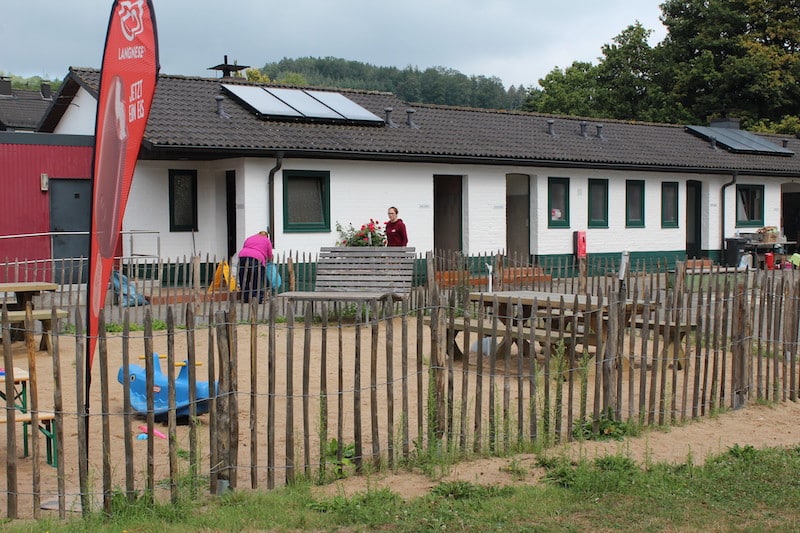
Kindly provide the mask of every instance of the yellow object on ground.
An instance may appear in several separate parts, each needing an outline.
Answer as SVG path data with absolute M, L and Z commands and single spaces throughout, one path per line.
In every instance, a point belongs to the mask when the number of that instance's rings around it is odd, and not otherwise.
M 208 292 L 222 291 L 227 290 L 232 291 L 236 291 L 237 289 L 236 279 L 231 275 L 229 263 L 225 260 L 217 265 L 211 285 L 208 288 Z

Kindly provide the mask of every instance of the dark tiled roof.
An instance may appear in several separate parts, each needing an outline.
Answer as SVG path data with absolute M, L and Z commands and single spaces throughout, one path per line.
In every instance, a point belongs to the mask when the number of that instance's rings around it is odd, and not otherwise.
M 694 172 L 732 172 L 778 175 L 800 175 L 800 140 L 789 136 L 768 136 L 776 145 L 787 139 L 787 148 L 799 154 L 789 157 L 728 152 L 692 135 L 682 126 L 609 120 L 588 120 L 585 137 L 581 135 L 582 118 L 405 103 L 390 93 L 336 90 L 379 117 L 385 117 L 385 108 L 393 108 L 392 119 L 399 127 L 384 127 L 303 123 L 259 119 L 220 88 L 224 80 L 160 75 L 145 135 L 145 153 L 154 158 L 168 158 L 179 152 L 199 158 L 214 158 L 239 155 L 270 156 L 280 152 L 289 157 L 295 156 L 361 159 L 410 160 L 537 166 L 575 166 L 593 168 L 632 168 Z M 72 68 L 68 77 L 96 95 L 99 82 L 99 70 Z M 228 117 L 219 117 L 215 96 L 225 95 L 223 106 Z M 415 108 L 413 119 L 419 128 L 406 126 L 406 109 Z M 553 120 L 553 134 L 549 133 L 548 120 Z M 63 83 L 62 90 L 69 91 L 69 83 Z M 51 117 L 43 122 L 53 124 L 55 118 Z M 225 79 L 225 83 L 247 83 Z M 598 126 L 603 126 L 599 137 Z
M 13 89 L 12 96 L 0 96 L 0 129 L 29 130 L 34 130 L 50 105 L 51 99 L 44 99 L 40 91 L 31 90 Z

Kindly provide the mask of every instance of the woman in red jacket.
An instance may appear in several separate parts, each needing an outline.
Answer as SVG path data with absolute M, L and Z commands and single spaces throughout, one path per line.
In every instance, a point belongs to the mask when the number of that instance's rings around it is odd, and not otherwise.
M 406 227 L 401 219 L 398 218 L 398 211 L 396 207 L 390 207 L 388 210 L 389 221 L 385 224 L 385 230 L 387 238 L 387 246 L 394 246 L 403 247 L 407 246 L 408 242 Z

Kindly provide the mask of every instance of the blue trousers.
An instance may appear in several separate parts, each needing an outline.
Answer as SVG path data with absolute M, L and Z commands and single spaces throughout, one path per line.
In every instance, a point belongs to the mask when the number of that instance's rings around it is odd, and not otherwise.
M 267 287 L 265 268 L 258 259 L 245 257 L 240 258 L 237 273 L 240 293 L 243 301 L 248 303 L 252 299 L 256 299 L 259 303 L 263 303 L 264 299 L 265 291 Z

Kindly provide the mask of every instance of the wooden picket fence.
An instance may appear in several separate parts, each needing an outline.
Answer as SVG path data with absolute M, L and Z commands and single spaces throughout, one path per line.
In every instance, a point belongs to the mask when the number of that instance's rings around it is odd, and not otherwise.
M 474 264 L 495 264 L 492 276 L 446 254 L 428 254 L 421 269 L 427 281 L 398 305 L 344 307 L 332 304 L 286 305 L 278 295 L 262 305 L 244 305 L 230 298 L 189 299 L 135 308 L 106 308 L 87 392 L 86 340 L 80 305 L 58 305 L 71 311 L 68 319 L 56 321 L 51 352 L 36 351 L 37 325 L 2 322 L 4 368 L 10 373 L 15 367 L 29 373 L 27 410 L 31 417 L 54 415 L 55 467 L 47 465 L 43 457 L 49 437 L 30 431 L 28 457 L 21 451 L 25 424 L 8 422 L 6 444 L 0 451 L 7 475 L 0 477 L 7 518 L 56 516 L 101 509 L 111 513 L 113 498 L 171 501 L 238 488 L 268 489 L 304 478 L 322 482 L 376 468 L 394 469 L 412 458 L 444 452 L 504 454 L 586 437 L 607 418 L 647 426 L 670 425 L 759 401 L 797 401 L 800 285 L 794 271 L 730 271 L 716 267 L 685 269 L 686 264 L 631 265 L 620 284 L 617 263 L 530 266 L 497 253 L 474 259 Z M 487 315 L 467 294 L 487 291 L 490 279 L 494 289 L 531 289 L 603 296 L 610 302 L 606 333 L 595 347 L 582 346 L 565 329 L 547 329 L 544 340 L 520 325 L 537 317 Z M 156 417 L 156 394 L 139 393 L 130 376 L 138 365 L 145 376 L 144 391 L 167 388 L 167 411 Z M 465 356 L 456 359 L 447 325 L 458 320 L 475 324 L 477 331 L 464 331 L 460 340 Z M 536 356 L 524 357 L 514 350 L 496 352 L 504 337 L 535 344 Z M 642 302 L 633 317 L 622 318 L 621 301 Z M 686 328 L 679 343 L 664 351 L 664 341 L 679 327 Z M 7 413 L 15 410 L 9 374 L 4 391 Z M 208 402 L 198 399 L 198 381 L 212 384 Z M 11 343 L 11 330 L 25 330 L 26 343 Z M 284 283 L 309 278 L 287 268 Z M 188 389 L 181 389 L 176 375 L 185 365 Z M 144 416 L 133 410 L 136 398 L 148 402 Z M 106 332 L 111 322 L 120 325 L 120 332 Z M 295 258 L 280 264 L 312 264 Z

